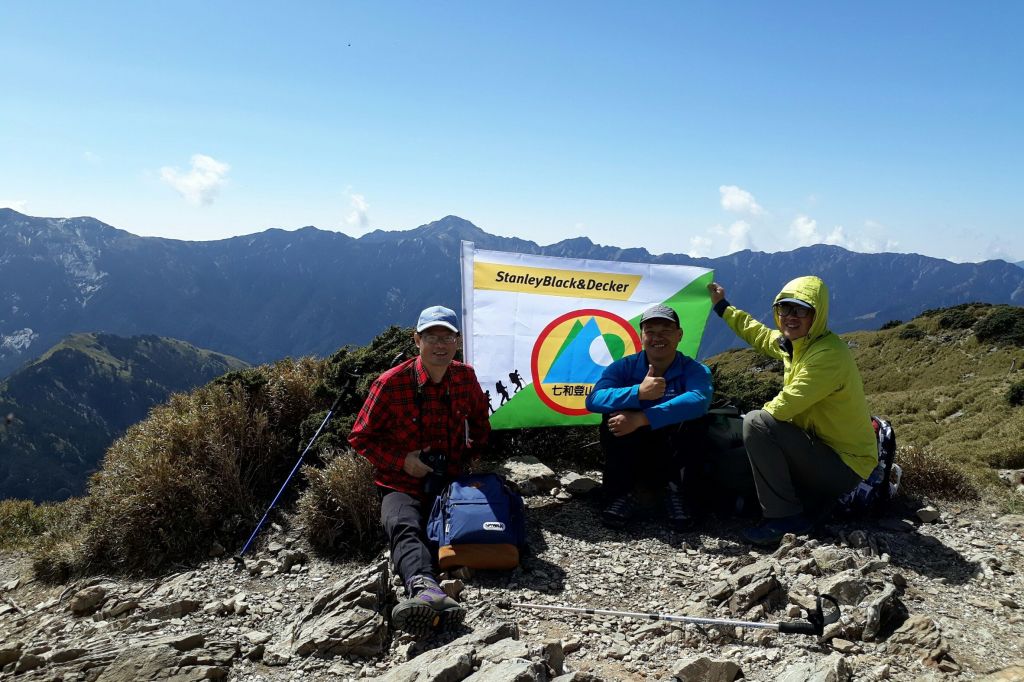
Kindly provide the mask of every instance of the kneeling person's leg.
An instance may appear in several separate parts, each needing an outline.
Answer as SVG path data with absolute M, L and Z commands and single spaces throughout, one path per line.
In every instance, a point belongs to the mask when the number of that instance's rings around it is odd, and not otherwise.
M 836 452 L 819 439 L 790 423 L 776 420 L 764 410 L 754 410 L 744 417 L 743 436 L 763 513 L 767 519 L 782 518 L 804 513 L 807 501 L 819 504 L 823 500 L 836 498 L 853 487 L 861 478 L 846 466 Z

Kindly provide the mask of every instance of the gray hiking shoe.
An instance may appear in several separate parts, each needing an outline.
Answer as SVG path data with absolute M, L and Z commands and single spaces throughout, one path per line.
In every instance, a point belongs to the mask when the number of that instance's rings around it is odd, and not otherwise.
M 395 628 L 409 633 L 418 638 L 427 636 L 435 632 L 445 632 L 453 630 L 461 624 L 465 617 L 465 609 L 457 602 L 449 597 L 439 586 L 434 578 L 424 575 L 417 575 L 410 580 L 406 587 L 407 594 L 412 595 L 397 604 L 392 611 L 392 621 Z

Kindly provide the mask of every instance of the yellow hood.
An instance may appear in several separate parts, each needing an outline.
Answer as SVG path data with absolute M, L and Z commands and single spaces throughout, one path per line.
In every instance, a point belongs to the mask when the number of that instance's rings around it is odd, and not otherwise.
M 807 336 L 807 341 L 812 341 L 828 333 L 829 292 L 826 284 L 818 276 L 803 276 L 794 279 L 787 283 L 775 298 L 774 303 L 787 298 L 796 298 L 813 306 L 815 310 L 815 317 Z M 776 328 L 782 330 L 782 325 L 777 310 L 773 308 Z

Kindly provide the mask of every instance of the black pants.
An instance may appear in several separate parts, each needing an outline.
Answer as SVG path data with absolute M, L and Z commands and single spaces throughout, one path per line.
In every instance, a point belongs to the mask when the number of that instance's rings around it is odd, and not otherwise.
M 378 491 L 381 496 L 381 521 L 389 541 L 392 564 L 405 585 L 416 575 L 436 576 L 434 567 L 436 551 L 426 536 L 425 529 L 426 521 L 433 504 L 433 499 L 424 501 L 413 495 L 378 486 Z
M 683 475 L 685 470 L 695 472 L 699 467 L 706 441 L 707 424 L 701 419 L 668 426 L 655 430 L 646 425 L 625 436 L 615 436 L 609 431 L 605 414 L 599 430 L 600 442 L 604 456 L 603 489 L 608 502 L 634 490 L 638 486 L 661 489 L 671 482 L 681 485 L 684 495 L 690 494 L 696 477 Z

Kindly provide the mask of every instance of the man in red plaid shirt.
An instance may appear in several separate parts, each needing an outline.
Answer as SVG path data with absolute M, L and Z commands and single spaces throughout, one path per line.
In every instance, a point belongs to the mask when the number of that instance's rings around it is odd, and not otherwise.
M 425 535 L 425 520 L 444 481 L 462 473 L 471 459 L 478 457 L 490 431 L 488 405 L 471 366 L 453 360 L 459 341 L 458 319 L 453 310 L 436 305 L 421 312 L 414 336 L 419 355 L 384 372 L 373 384 L 348 438 L 352 446 L 375 467 L 375 482 L 381 495 L 381 519 L 390 543 L 392 563 L 405 584 L 407 596 L 391 613 L 394 626 L 418 636 L 456 628 L 466 616 L 463 607 L 445 594 L 437 584 L 434 566 L 435 555 Z

